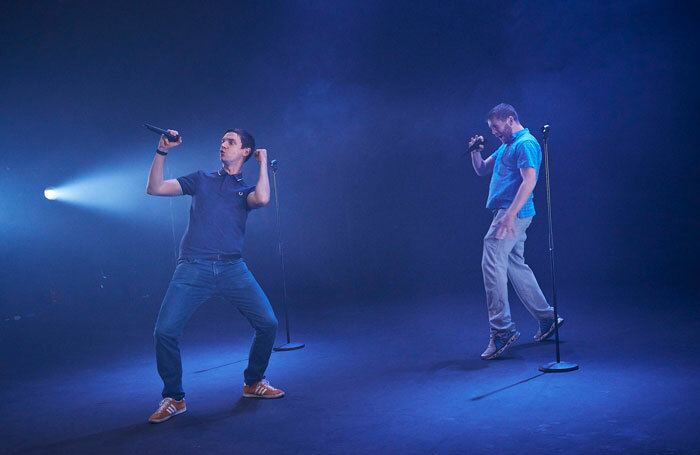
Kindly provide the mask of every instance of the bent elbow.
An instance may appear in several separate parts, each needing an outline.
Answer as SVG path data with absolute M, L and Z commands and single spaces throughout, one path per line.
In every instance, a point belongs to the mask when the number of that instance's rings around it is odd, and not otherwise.
M 148 185 L 146 189 L 146 193 L 149 195 L 157 195 L 155 196 L 161 195 L 160 191 L 159 191 L 158 187 L 152 186 L 153 185 Z

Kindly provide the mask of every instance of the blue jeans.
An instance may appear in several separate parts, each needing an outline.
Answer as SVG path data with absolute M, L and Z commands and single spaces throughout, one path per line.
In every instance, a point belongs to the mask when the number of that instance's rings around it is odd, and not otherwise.
M 162 396 L 180 400 L 185 396 L 182 386 L 182 368 L 179 342 L 186 323 L 195 310 L 203 303 L 212 297 L 221 296 L 236 306 L 239 311 L 248 319 L 255 332 L 249 356 L 248 366 L 244 373 L 244 380 L 247 385 L 252 385 L 264 378 L 264 373 L 267 367 L 276 335 L 278 322 L 267 298 L 242 259 L 231 261 L 217 261 L 194 259 L 181 259 L 178 263 L 160 309 L 154 333 L 158 371 L 164 383 Z
M 484 238 L 482 261 L 482 269 L 489 316 L 491 336 L 503 336 L 516 329 L 511 319 L 507 285 L 509 279 L 518 296 L 531 315 L 537 320 L 553 318 L 553 309 L 547 302 L 530 267 L 524 261 L 524 247 L 527 236 L 526 231 L 532 221 L 532 217 L 526 218 L 516 218 L 514 224 L 515 232 L 512 238 L 496 239 L 496 228 L 492 225 Z M 495 215 L 493 222 L 502 218 L 506 210 L 501 208 Z

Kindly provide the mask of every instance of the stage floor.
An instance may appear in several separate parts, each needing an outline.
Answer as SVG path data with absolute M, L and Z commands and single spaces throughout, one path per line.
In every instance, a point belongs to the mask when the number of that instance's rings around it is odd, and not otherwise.
M 392 454 L 566 453 L 675 454 L 699 452 L 700 357 L 695 353 L 699 312 L 697 293 L 664 290 L 576 292 L 563 288 L 560 297 L 565 324 L 561 330 L 562 360 L 580 363 L 580 371 L 560 374 L 541 374 L 537 367 L 555 359 L 553 342 L 531 342 L 537 325 L 513 295 L 510 303 L 522 337 L 500 360 L 484 361 L 479 358 L 489 339 L 484 294 L 385 301 L 333 299 L 303 305 L 293 313 L 293 341 L 307 343 L 300 351 L 273 353 L 268 374 L 271 383 L 288 393 L 282 400 L 242 399 L 242 375 L 252 332 L 244 318 L 221 302 L 211 302 L 200 309 L 188 326 L 182 343 L 187 412 L 157 426 L 146 422 L 160 400 L 160 380 L 156 373 L 151 334 L 156 307 L 141 311 L 136 318 L 98 315 L 79 323 L 67 318 L 40 317 L 3 326 L 0 449 L 4 453 L 137 453 Z M 282 319 L 278 341 L 284 338 Z

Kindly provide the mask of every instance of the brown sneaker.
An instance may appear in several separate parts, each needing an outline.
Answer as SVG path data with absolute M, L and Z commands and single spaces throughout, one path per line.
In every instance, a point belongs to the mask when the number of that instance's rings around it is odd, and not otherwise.
M 178 401 L 171 398 L 164 398 L 159 404 L 158 409 L 149 417 L 149 422 L 154 423 L 159 423 L 169 419 L 174 416 L 182 413 L 187 410 L 185 400 L 183 399 Z
M 262 398 L 269 399 L 280 398 L 284 396 L 284 392 L 282 390 L 272 387 L 267 380 L 262 380 L 253 385 L 249 386 L 244 384 L 243 393 L 244 397 Z

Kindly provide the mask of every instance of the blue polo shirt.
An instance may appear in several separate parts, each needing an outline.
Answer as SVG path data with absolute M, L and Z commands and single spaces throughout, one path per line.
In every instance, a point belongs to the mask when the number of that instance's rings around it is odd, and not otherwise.
M 254 190 L 256 186 L 249 186 L 242 180 L 242 174 L 230 175 L 222 170 L 207 173 L 199 171 L 177 178 L 184 194 L 192 196 L 188 226 L 183 236 L 180 246 L 180 258 L 206 258 L 215 257 L 219 254 L 242 254 L 246 221 L 250 208 L 247 203 L 247 195 Z
M 535 137 L 530 134 L 527 128 L 513 134 L 513 140 L 508 144 L 502 144 L 493 155 L 494 159 L 494 167 L 489 189 L 489 193 L 486 205 L 487 208 L 494 212 L 500 209 L 507 209 L 513 201 L 522 182 L 522 177 L 520 173 L 520 168 L 531 167 L 535 168 L 537 177 L 542 158 L 541 149 Z M 532 193 L 518 214 L 518 218 L 527 218 L 535 215 Z

